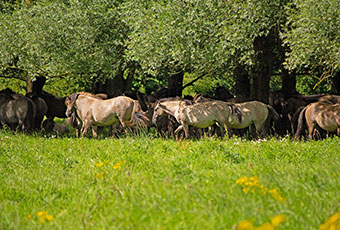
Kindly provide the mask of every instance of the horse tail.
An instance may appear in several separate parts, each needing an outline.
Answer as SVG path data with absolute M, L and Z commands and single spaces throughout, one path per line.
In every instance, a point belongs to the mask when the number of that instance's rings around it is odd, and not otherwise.
M 132 112 L 130 121 L 123 122 L 126 123 L 124 124 L 131 127 L 132 126 L 137 126 L 144 127 L 148 126 L 149 122 L 150 122 L 149 118 L 145 115 L 144 114 L 142 109 L 141 106 L 138 101 L 134 100 L 134 103 Z
M 300 136 L 303 128 L 304 119 L 304 116 L 306 109 L 310 106 L 307 106 L 303 108 L 300 113 L 298 119 L 298 123 L 297 130 L 294 136 L 294 140 L 295 139 L 299 136 Z
M 268 105 L 267 106 L 269 113 L 269 117 L 273 119 L 274 121 L 278 121 L 280 118 L 280 116 L 272 106 Z
M 26 116 L 24 120 L 24 128 L 29 131 L 33 128 L 34 121 L 36 114 L 36 107 L 34 102 L 30 98 L 26 97 L 27 105 L 28 103 L 28 108 Z

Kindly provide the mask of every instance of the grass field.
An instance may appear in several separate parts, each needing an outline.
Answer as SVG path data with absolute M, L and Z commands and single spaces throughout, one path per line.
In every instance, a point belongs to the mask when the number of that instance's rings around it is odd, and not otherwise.
M 226 140 L 208 138 L 197 141 L 192 140 L 178 142 L 149 136 L 99 139 L 53 138 L 0 131 L 0 229 L 213 229 L 285 229 L 298 230 L 319 229 L 332 215 L 340 211 L 340 139 L 336 138 L 319 141 L 301 142 L 294 142 L 287 139 L 273 139 L 257 141 L 245 141 L 238 138 Z M 278 223 L 270 222 L 275 215 Z

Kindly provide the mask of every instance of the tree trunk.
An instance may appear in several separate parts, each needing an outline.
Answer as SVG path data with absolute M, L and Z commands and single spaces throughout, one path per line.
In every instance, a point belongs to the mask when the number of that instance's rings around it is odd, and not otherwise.
M 254 46 L 256 54 L 256 58 L 258 63 L 255 69 L 254 73 L 252 89 L 251 94 L 252 92 L 252 98 L 265 103 L 269 103 L 269 92 L 270 88 L 269 84 L 271 77 L 272 73 L 273 61 L 273 57 L 274 55 L 272 49 L 273 39 L 273 35 L 271 31 L 268 36 L 263 36 L 255 38 L 254 42 Z
M 236 87 L 236 98 L 245 99 L 249 99 L 250 97 L 250 80 L 248 72 L 245 70 L 243 66 L 237 66 L 234 71 L 234 77 L 236 84 L 235 89 Z
M 127 69 L 119 68 L 114 78 L 108 78 L 106 79 L 104 84 L 99 81 L 94 81 L 92 85 L 92 92 L 95 93 L 106 93 L 108 96 L 108 98 L 116 97 L 121 95 L 127 91 L 130 90 L 133 78 L 136 68 L 135 64 L 133 63 L 129 63 L 127 67 Z M 128 70 L 127 76 L 128 77 L 124 78 L 124 74 L 126 69 Z
M 168 78 L 168 87 L 169 97 L 182 96 L 182 91 L 183 83 L 184 73 L 185 72 L 181 71 L 177 73 L 172 75 Z
M 26 94 L 34 92 L 33 91 L 33 83 L 30 77 L 28 76 L 26 76 Z
M 289 71 L 284 68 L 282 70 L 282 76 L 281 74 L 282 80 L 282 91 L 286 97 L 297 94 L 296 87 L 296 76 L 295 71 L 291 73 L 289 73 Z
M 279 53 L 280 63 L 281 75 L 282 81 L 282 85 L 281 89 L 285 96 L 288 97 L 292 95 L 296 95 L 297 94 L 296 87 L 296 75 L 295 71 L 290 72 L 285 68 L 284 63 L 286 60 L 286 54 L 290 51 L 289 47 L 285 46 L 283 42 L 283 41 L 279 35 L 279 32 L 276 33 L 277 44 L 277 48 Z

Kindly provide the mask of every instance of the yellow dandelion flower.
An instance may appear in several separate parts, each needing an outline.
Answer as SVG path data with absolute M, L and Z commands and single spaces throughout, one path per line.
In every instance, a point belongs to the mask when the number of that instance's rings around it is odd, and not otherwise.
M 282 197 L 276 188 L 272 189 L 270 189 L 269 192 L 272 196 L 273 198 L 279 201 L 284 202 L 285 200 L 286 199 Z
M 32 217 L 31 213 L 30 215 L 29 213 L 27 217 L 25 220 L 25 222 L 28 222 Z
M 247 181 L 247 177 L 245 176 L 240 178 L 234 183 L 242 185 L 243 183 Z
M 340 213 L 338 212 L 334 214 L 327 220 L 329 221 L 326 221 L 330 224 L 332 224 L 338 221 L 339 219 L 340 221 Z
M 96 167 L 100 168 L 105 164 L 102 162 L 98 163 L 96 163 Z
M 339 212 L 334 214 L 325 222 L 326 223 L 320 225 L 320 230 L 340 230 L 340 214 Z
M 41 217 L 47 215 L 48 215 L 48 211 L 38 211 L 37 214 L 37 216 Z
M 123 166 L 122 165 L 126 163 L 126 161 L 120 161 L 116 163 L 113 167 L 115 169 L 119 169 Z
M 46 215 L 45 218 L 47 221 L 53 221 L 54 219 L 54 217 L 50 215 Z
M 253 222 L 250 220 L 244 220 L 240 222 L 237 226 L 237 230 L 251 230 L 255 229 L 253 225 Z
M 277 226 L 286 220 L 286 216 L 284 215 L 277 215 L 273 217 L 272 216 L 271 221 L 272 225 L 275 227 Z
M 322 224 L 320 226 L 320 230 L 328 230 L 329 228 L 329 224 L 327 223 Z
M 264 224 L 257 228 L 255 229 L 258 230 L 275 230 L 274 226 L 270 223 L 264 223 Z
M 98 173 L 96 176 L 96 177 L 101 179 L 102 178 L 104 177 L 105 172 L 100 172 L 102 173 Z

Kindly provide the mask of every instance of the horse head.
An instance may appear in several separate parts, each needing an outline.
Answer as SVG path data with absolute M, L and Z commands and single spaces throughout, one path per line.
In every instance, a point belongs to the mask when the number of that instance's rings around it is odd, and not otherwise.
M 69 95 L 71 96 L 66 97 L 65 102 L 65 104 L 67 108 L 65 114 L 68 117 L 70 117 L 74 109 L 74 105 L 77 99 L 80 94 L 79 93 L 75 93 L 73 94 Z
M 162 105 L 160 105 L 162 104 L 158 102 L 158 104 L 157 102 L 153 110 L 152 121 L 152 123 L 156 125 L 158 119 L 165 113 Z

